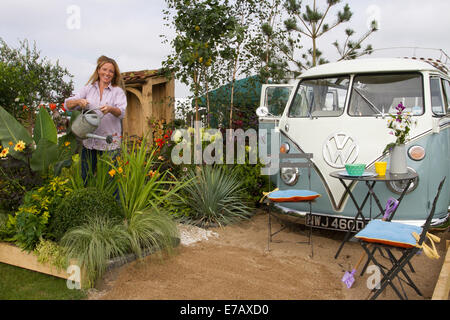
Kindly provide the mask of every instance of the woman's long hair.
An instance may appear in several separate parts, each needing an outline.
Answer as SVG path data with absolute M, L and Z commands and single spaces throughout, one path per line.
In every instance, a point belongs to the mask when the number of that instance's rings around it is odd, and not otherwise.
M 114 67 L 115 70 L 113 79 L 111 81 L 111 85 L 114 86 L 118 86 L 122 88 L 125 92 L 125 86 L 118 65 L 115 60 L 106 56 L 102 55 L 97 60 L 97 65 L 96 69 L 89 79 L 87 83 L 88 84 L 93 84 L 99 80 L 98 72 L 101 67 L 106 63 L 111 63 Z

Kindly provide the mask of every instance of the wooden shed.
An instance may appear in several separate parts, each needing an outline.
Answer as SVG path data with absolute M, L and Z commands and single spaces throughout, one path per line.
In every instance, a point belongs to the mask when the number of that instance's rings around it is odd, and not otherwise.
M 168 123 L 174 120 L 175 114 L 175 92 L 174 79 L 169 79 L 162 74 L 159 70 L 141 70 L 121 73 L 125 84 L 128 105 L 126 114 L 123 120 L 123 135 L 126 137 L 141 137 L 149 133 L 151 121 L 158 121 L 163 119 Z

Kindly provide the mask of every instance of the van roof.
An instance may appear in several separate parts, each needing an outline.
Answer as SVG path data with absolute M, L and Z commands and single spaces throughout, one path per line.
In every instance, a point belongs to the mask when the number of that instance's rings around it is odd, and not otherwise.
M 348 74 L 359 73 L 397 72 L 412 71 L 430 71 L 441 72 L 439 63 L 434 60 L 422 60 L 411 58 L 382 58 L 372 59 L 362 58 L 364 59 L 347 60 L 320 65 L 310 69 L 301 74 L 300 78 L 310 77 L 314 77 L 328 75 Z

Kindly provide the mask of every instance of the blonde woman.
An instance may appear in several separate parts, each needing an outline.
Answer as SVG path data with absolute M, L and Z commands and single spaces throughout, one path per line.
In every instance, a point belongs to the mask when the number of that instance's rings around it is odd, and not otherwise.
M 115 139 L 110 145 L 104 140 L 90 138 L 83 140 L 83 147 L 81 156 L 82 164 L 82 177 L 85 182 L 89 168 L 95 170 L 97 162 L 97 158 L 105 151 L 119 152 L 121 142 L 122 126 L 121 121 L 125 115 L 127 103 L 123 82 L 119 68 L 115 60 L 105 56 L 98 57 L 96 69 L 85 86 L 75 95 L 65 100 L 65 105 L 68 110 L 78 109 L 93 109 L 98 113 L 102 112 L 103 116 L 98 127 L 93 133 L 100 136 L 111 136 Z

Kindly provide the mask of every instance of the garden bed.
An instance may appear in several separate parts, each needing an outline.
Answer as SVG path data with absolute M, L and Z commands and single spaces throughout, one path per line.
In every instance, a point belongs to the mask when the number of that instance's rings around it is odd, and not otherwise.
M 29 253 L 12 244 L 8 243 L 0 242 L 0 262 L 3 263 L 15 266 L 34 271 L 54 276 L 60 278 L 67 279 L 71 276 L 64 270 L 59 269 L 54 266 L 47 264 L 40 263 L 37 256 L 32 253 Z M 81 287 L 84 288 L 85 284 L 83 280 L 83 272 L 81 272 Z M 72 261 L 74 265 L 77 262 Z
M 60 278 L 67 279 L 72 275 L 67 272 L 52 265 L 39 262 L 38 258 L 35 254 L 24 251 L 15 245 L 10 243 L 0 242 L 0 263 L 3 263 L 26 269 Z M 134 254 L 130 253 L 130 254 L 112 259 L 108 261 L 106 269 L 108 271 L 138 259 L 138 257 Z M 83 270 L 81 270 L 81 282 L 80 284 L 81 288 L 88 288 L 88 284 Z M 145 257 L 156 252 L 156 250 L 152 249 L 143 251 L 144 258 Z M 181 239 L 178 238 L 174 239 L 175 246 L 179 245 Z M 72 260 L 70 264 L 73 265 L 77 265 L 76 261 Z

